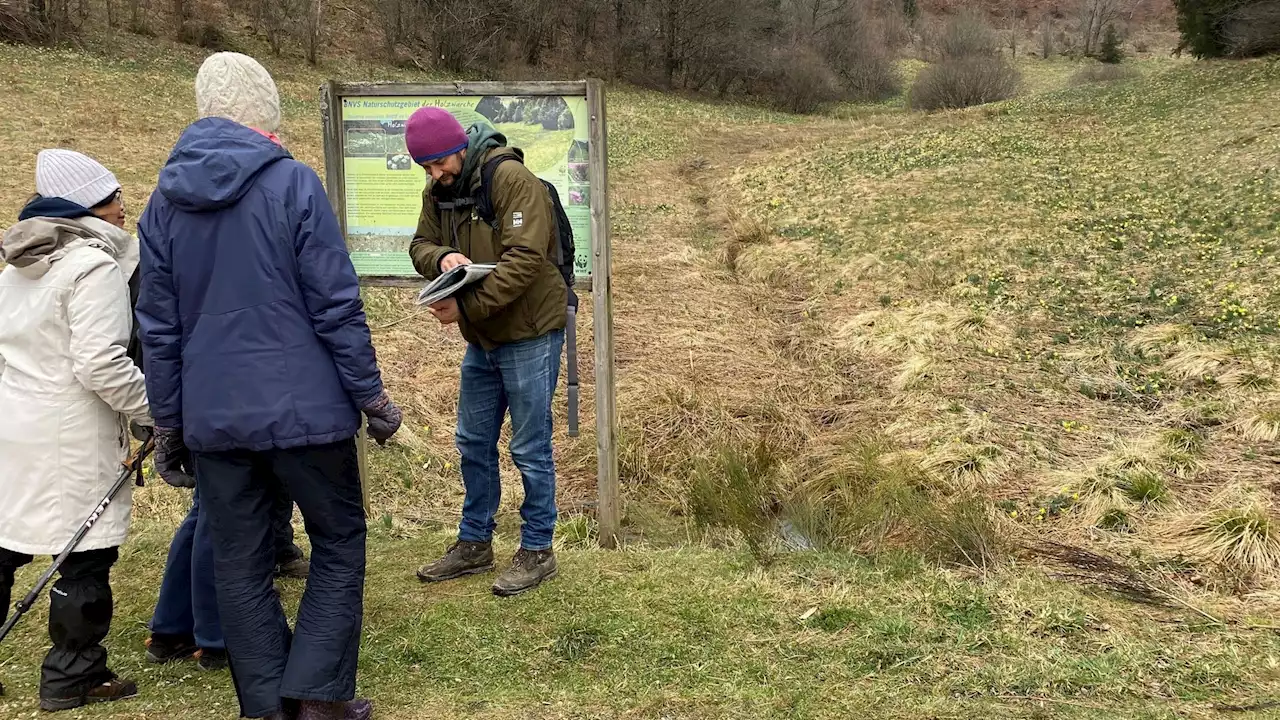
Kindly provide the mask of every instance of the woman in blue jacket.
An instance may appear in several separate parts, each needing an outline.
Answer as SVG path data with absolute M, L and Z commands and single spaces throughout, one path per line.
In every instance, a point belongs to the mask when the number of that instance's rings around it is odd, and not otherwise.
M 243 717 L 364 720 L 373 712 L 367 701 L 353 701 L 362 615 L 366 529 L 354 439 L 365 414 L 373 439 L 388 440 L 400 426 L 400 413 L 384 390 L 353 267 L 337 220 L 316 172 L 293 159 L 272 134 L 280 124 L 279 96 L 269 73 L 250 57 L 218 52 L 203 64 L 195 81 L 199 117 L 179 138 L 139 225 L 142 271 L 138 315 L 149 396 L 156 425 L 156 468 L 163 475 L 194 474 L 212 540 L 218 610 Z M 270 580 L 275 562 L 269 507 L 280 483 L 300 508 L 312 547 L 311 572 L 292 635 Z

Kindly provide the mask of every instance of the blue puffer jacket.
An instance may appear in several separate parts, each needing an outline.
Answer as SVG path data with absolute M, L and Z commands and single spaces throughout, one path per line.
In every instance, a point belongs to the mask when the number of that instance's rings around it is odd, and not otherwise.
M 354 437 L 361 421 L 359 409 L 382 393 L 382 384 L 354 270 L 337 221 L 318 176 L 266 136 L 231 121 L 211 118 L 196 122 L 185 131 L 161 173 L 157 189 L 139 222 L 142 273 L 137 315 L 144 352 L 146 383 L 153 414 L 158 427 L 183 427 L 186 444 L 194 451 L 260 450 L 330 443 Z

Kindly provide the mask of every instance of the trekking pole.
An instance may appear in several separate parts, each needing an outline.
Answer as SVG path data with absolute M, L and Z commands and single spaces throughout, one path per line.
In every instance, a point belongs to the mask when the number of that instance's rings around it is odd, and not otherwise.
M 148 438 L 139 448 L 124 461 L 121 474 L 110 490 L 80 527 L 72 539 L 55 559 L 51 566 L 40 578 L 36 585 L 23 599 L 16 603 L 14 612 L 0 629 L 0 641 L 4 640 L 24 614 L 31 609 L 44 589 L 61 566 L 93 527 L 126 484 L 136 475 L 141 486 L 142 463 L 154 448 L 154 441 Z
M 566 353 L 567 357 L 568 433 L 570 437 L 579 437 L 579 381 L 577 355 L 576 306 L 570 303 L 567 312 Z

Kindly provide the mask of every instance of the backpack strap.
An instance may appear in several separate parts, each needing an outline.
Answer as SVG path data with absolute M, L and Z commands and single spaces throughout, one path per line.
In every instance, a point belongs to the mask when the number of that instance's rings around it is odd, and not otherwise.
M 515 156 L 504 153 L 485 162 L 481 168 L 481 180 L 480 185 L 474 197 L 474 203 L 479 217 L 492 227 L 496 231 L 500 229 L 500 221 L 495 215 L 495 210 L 491 192 L 493 178 L 498 166 L 505 161 L 519 159 Z

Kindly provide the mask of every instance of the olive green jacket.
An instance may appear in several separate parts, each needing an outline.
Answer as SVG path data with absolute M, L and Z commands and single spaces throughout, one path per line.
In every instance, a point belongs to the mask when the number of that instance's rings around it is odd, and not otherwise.
M 557 241 L 551 200 L 543 183 L 520 162 L 508 161 L 498 165 L 493 175 L 491 191 L 497 230 L 476 215 L 474 209 L 438 211 L 431 180 L 424 191 L 421 217 L 409 251 L 416 270 L 429 281 L 440 275 L 440 264 L 445 256 L 458 251 L 475 263 L 497 263 L 496 269 L 480 283 L 458 296 L 461 334 L 469 342 L 490 350 L 502 345 L 533 339 L 566 326 L 568 290 L 554 262 Z M 488 148 L 480 162 L 468 163 L 467 187 L 473 190 L 480 185 L 480 169 L 484 163 L 502 153 L 517 156 L 517 151 L 506 147 Z

